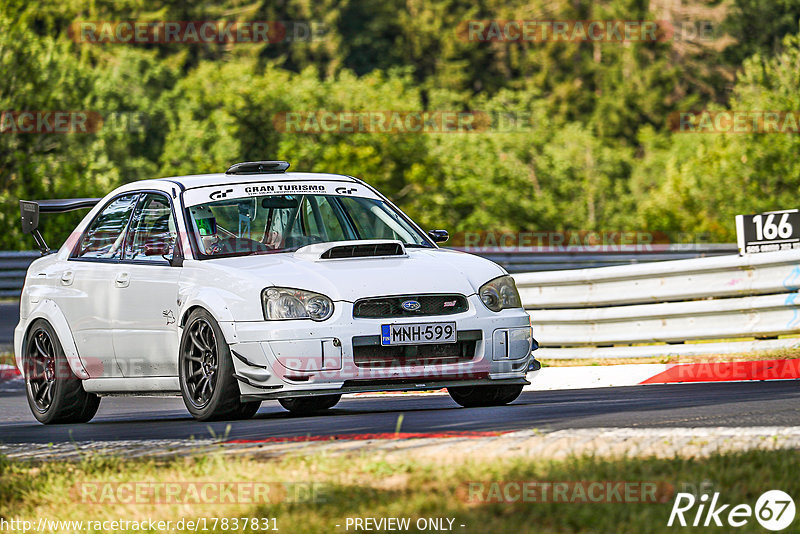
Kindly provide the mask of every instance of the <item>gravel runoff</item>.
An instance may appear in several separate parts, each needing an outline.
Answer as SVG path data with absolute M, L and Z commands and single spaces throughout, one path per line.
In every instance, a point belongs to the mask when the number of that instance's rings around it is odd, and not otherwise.
M 11 460 L 79 460 L 91 454 L 100 454 L 130 457 L 164 457 L 214 453 L 229 454 L 245 454 L 263 457 L 276 457 L 288 454 L 308 455 L 317 454 L 355 454 L 378 452 L 390 458 L 425 457 L 447 462 L 460 461 L 465 458 L 518 456 L 547 459 L 562 459 L 574 455 L 588 455 L 607 458 L 632 457 L 705 457 L 718 452 L 731 452 L 755 449 L 767 450 L 800 449 L 800 427 L 743 427 L 683 428 L 612 428 L 570 429 L 544 433 L 535 429 L 505 433 L 488 437 L 419 438 L 403 439 L 333 439 L 322 441 L 280 441 L 233 443 L 213 439 L 193 440 L 145 440 L 98 442 L 77 442 L 57 444 L 0 444 L 0 454 Z

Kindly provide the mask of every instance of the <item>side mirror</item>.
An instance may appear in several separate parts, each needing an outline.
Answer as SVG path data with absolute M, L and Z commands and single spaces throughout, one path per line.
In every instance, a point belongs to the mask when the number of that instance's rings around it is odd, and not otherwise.
M 435 243 L 442 243 L 446 242 L 449 238 L 449 233 L 445 230 L 432 230 L 427 233 Z
M 166 242 L 158 241 L 153 242 L 145 244 L 144 251 L 145 256 L 166 256 L 170 254 L 172 248 L 170 244 Z

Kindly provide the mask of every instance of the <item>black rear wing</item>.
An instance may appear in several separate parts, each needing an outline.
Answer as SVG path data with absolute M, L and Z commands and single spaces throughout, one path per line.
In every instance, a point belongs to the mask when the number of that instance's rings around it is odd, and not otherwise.
M 50 250 L 38 229 L 39 225 L 39 213 L 61 213 L 94 207 L 101 199 L 97 198 L 79 198 L 77 199 L 55 199 L 31 201 L 25 200 L 20 200 L 21 223 L 23 233 L 32 235 L 42 253 L 47 254 Z

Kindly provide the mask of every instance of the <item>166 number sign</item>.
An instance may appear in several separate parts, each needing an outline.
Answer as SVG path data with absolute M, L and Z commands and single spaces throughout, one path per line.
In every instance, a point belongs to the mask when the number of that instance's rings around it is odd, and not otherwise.
M 741 254 L 777 251 L 781 250 L 800 249 L 800 211 L 794 209 L 751 215 L 736 215 L 736 222 L 738 246 Z

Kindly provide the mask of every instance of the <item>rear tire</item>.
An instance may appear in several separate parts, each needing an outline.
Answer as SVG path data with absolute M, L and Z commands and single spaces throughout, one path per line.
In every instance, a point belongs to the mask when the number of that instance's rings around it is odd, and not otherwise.
M 278 399 L 280 404 L 287 410 L 296 415 L 308 415 L 328 410 L 337 404 L 341 398 L 341 395 L 323 395 L 321 396 L 298 397 L 290 398 L 284 398 Z
M 208 311 L 199 308 L 192 312 L 186 322 L 180 346 L 179 359 L 179 378 L 181 391 L 184 402 L 191 415 L 199 421 L 230 420 L 249 418 L 258 410 L 260 403 L 242 403 L 240 399 L 240 389 L 234 374 L 234 369 L 230 351 L 223 334 L 215 319 Z
M 91 420 L 97 412 L 101 398 L 84 390 L 81 380 L 72 372 L 54 329 L 47 321 L 40 319 L 33 323 L 26 336 L 23 362 L 26 388 L 26 396 L 31 410 L 35 418 L 43 424 L 85 423 Z
M 522 391 L 523 385 L 499 385 L 497 386 L 475 386 L 453 387 L 448 388 L 448 392 L 453 400 L 464 408 L 478 407 L 499 406 L 509 404 L 518 398 Z

